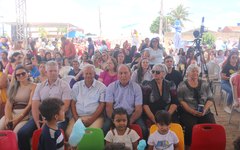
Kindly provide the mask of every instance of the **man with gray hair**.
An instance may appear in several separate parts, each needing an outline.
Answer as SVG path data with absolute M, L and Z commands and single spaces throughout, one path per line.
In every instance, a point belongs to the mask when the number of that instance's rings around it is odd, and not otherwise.
M 123 107 L 127 112 L 130 117 L 129 121 L 129 125 L 135 123 L 140 125 L 142 129 L 144 137 L 145 139 L 148 136 L 147 129 L 141 117 L 142 113 L 142 106 L 143 100 L 141 87 L 136 83 L 130 80 L 131 76 L 131 71 L 129 67 L 127 65 L 121 64 L 118 68 L 118 80 L 112 83 L 107 87 L 106 94 L 105 103 L 106 101 L 106 111 L 107 115 L 104 122 L 103 130 L 105 134 L 109 131 L 111 123 L 112 113 L 115 108 Z
M 72 97 L 73 101 L 71 103 L 71 108 L 73 116 L 73 117 L 70 122 L 67 131 L 67 136 L 69 136 L 72 130 L 72 128 L 75 122 L 79 119 L 81 119 L 84 125 L 87 127 L 102 128 L 103 122 L 103 118 L 102 114 L 104 109 L 104 102 L 106 86 L 101 82 L 96 80 L 94 77 L 95 77 L 95 68 L 92 64 L 88 64 L 84 66 L 83 70 L 83 74 L 84 80 L 80 81 L 75 84 L 74 85 L 72 89 Z
M 52 97 L 60 99 L 64 102 L 64 109 L 65 113 L 68 111 L 70 103 L 71 97 L 70 92 L 71 94 L 71 90 L 70 87 L 67 82 L 63 81 L 63 80 L 58 78 L 59 69 L 58 66 L 57 62 L 53 61 L 48 61 L 46 65 L 47 76 L 47 80 L 37 85 L 36 89 L 32 98 L 32 114 L 33 118 L 32 118 L 19 130 L 18 135 L 18 141 L 19 149 L 22 150 L 31 150 L 29 141 L 35 129 L 40 129 L 41 127 L 45 122 L 44 118 L 41 118 L 40 115 L 39 108 L 41 101 L 46 100 L 44 99 Z M 61 122 L 58 123 L 58 127 L 64 130 L 67 128 L 68 120 L 69 120 L 66 115 L 65 121 Z

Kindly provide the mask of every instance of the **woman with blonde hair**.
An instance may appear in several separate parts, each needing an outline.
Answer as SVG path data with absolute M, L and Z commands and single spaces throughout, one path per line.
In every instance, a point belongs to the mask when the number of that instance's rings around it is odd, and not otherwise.
M 5 116 L 1 118 L 0 123 L 0 130 L 6 129 L 8 130 L 12 130 L 17 133 L 20 128 L 27 122 L 31 108 L 32 97 L 35 89 L 36 85 L 32 83 L 29 79 L 27 72 L 27 69 L 22 66 L 23 65 L 18 65 L 15 70 L 14 73 L 13 84 L 10 85 L 8 93 L 8 98 L 5 107 Z

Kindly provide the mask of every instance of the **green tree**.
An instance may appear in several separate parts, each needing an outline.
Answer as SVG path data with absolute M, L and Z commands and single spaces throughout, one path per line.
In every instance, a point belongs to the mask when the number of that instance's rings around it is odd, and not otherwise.
M 203 44 L 207 44 L 208 46 L 213 47 L 214 44 L 216 40 L 216 37 L 212 34 L 213 33 L 208 32 L 204 33 L 202 38 Z
M 179 20 L 181 21 L 181 25 L 184 26 L 183 22 L 187 21 L 191 21 L 188 19 L 189 14 L 190 14 L 188 10 L 188 7 L 185 7 L 181 4 L 179 5 L 168 14 L 168 17 L 169 15 L 172 19 L 172 20 L 171 24 L 173 25 L 175 20 Z
M 188 18 L 189 14 L 190 14 L 188 10 L 188 7 L 184 7 L 183 5 L 178 5 L 175 9 L 171 10 L 171 12 L 167 14 L 167 15 L 163 17 L 163 31 L 166 32 L 170 32 L 172 27 L 174 24 L 175 20 L 180 20 L 181 22 L 181 26 L 185 26 L 183 24 L 184 21 L 191 21 Z M 152 23 L 150 27 L 150 31 L 153 33 L 159 33 L 159 23 L 160 17 L 158 16 Z
M 164 16 L 163 19 L 163 31 L 166 32 L 170 32 L 171 30 L 171 26 L 172 18 L 169 16 Z M 151 34 L 152 33 L 159 33 L 159 28 L 160 16 L 158 16 L 152 23 L 150 27 Z
M 48 34 L 48 33 L 45 28 L 41 27 L 39 27 L 38 31 L 40 34 L 41 39 L 42 38 L 46 38 Z
M 57 29 L 57 35 L 59 35 L 59 32 L 61 36 L 67 33 L 67 27 L 60 27 L 58 28 Z

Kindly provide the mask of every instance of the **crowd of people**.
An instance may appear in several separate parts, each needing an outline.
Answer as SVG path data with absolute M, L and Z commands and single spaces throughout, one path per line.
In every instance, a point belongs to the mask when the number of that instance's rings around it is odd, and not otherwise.
M 141 127 L 144 139 L 148 141 L 148 149 L 166 148 L 171 146 L 171 149 L 177 148 L 178 140 L 175 134 L 169 131 L 169 124 L 172 122 L 181 124 L 184 128 L 185 144 L 188 150 L 191 145 L 192 127 L 200 123 L 216 123 L 213 114 L 210 109 L 214 102 L 214 97 L 210 85 L 204 80 L 206 73 L 202 67 L 202 59 L 191 46 L 188 50 L 180 49 L 175 54 L 173 48 L 167 49 L 159 42 L 159 38 L 145 39 L 139 48 L 125 41 L 122 47 L 117 44 L 113 50 L 103 40 L 98 47 L 91 37 L 87 39 L 88 45 L 82 49 L 78 49 L 78 44 L 74 44 L 63 36 L 59 48 L 56 40 L 52 41 L 52 50 L 42 47 L 37 47 L 34 40 L 30 41 L 30 49 L 25 50 L 23 41 L 18 42 L 13 46 L 7 42 L 7 38 L 1 36 L 0 43 L 0 119 L 0 130 L 12 130 L 17 134 L 19 150 L 31 150 L 30 140 L 35 130 L 43 128 L 39 146 L 44 150 L 46 139 L 52 140 L 52 144 L 59 148 L 63 147 L 63 142 L 58 140 L 62 135 L 60 128 L 64 132 L 67 139 L 72 133 L 74 124 L 77 120 L 81 120 L 85 127 L 101 128 L 105 135 L 106 145 L 113 143 L 124 143 L 129 149 L 137 149 L 139 135 L 128 127 L 132 124 L 137 124 Z M 228 95 L 227 104 L 225 111 L 229 113 L 231 106 L 240 107 L 240 94 L 239 56 L 237 50 L 217 50 L 213 49 L 204 49 L 202 56 L 206 59 L 206 64 L 213 63 L 217 65 L 222 69 L 218 73 L 220 77 L 222 89 L 227 91 Z M 149 137 L 149 129 L 153 124 L 157 124 L 158 132 Z M 236 74 L 230 84 L 230 78 L 234 73 Z M 233 84 L 235 92 L 232 92 L 231 84 Z M 159 141 L 163 143 L 159 145 Z

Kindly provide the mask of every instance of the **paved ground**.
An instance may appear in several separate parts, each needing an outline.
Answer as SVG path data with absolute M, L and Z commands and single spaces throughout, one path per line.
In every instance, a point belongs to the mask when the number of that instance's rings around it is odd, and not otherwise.
M 216 105 L 218 113 L 218 116 L 215 115 L 215 120 L 216 118 L 217 123 L 223 125 L 225 128 L 227 138 L 227 143 L 226 150 L 233 150 L 233 142 L 239 135 L 240 137 L 240 129 L 239 125 L 240 121 L 240 113 L 238 112 L 233 113 L 233 117 L 232 117 L 230 125 L 228 122 L 229 118 L 230 115 L 223 110 L 224 107 L 223 104 L 220 104 L 219 106 L 219 100 L 224 101 L 220 98 L 216 98 Z M 211 108 L 212 112 L 214 112 L 215 114 L 214 108 Z M 219 97 L 218 95 L 217 97 Z

